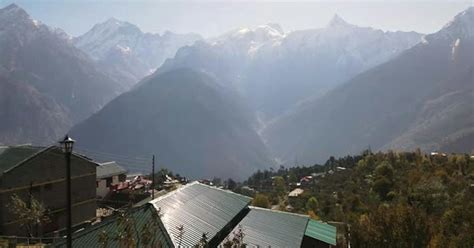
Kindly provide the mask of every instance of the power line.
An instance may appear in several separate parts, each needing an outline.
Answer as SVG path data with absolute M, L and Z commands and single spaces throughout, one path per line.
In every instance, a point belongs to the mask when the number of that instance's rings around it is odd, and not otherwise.
M 76 147 L 76 150 L 83 151 L 81 152 L 88 153 L 97 154 L 97 155 L 114 157 L 127 159 L 131 159 L 139 161 L 150 161 L 150 160 L 144 157 L 138 156 L 134 157 L 123 155 L 116 154 L 112 153 L 98 151 L 94 150 L 90 150 L 85 148 L 80 147 Z
M 93 153 L 95 152 L 90 152 L 84 151 L 81 149 L 77 149 L 76 152 L 80 154 L 82 154 L 88 156 L 92 158 L 95 158 L 106 161 L 114 160 L 121 161 L 128 161 L 128 163 L 147 164 L 149 164 L 151 162 L 148 158 L 148 160 L 137 159 L 133 157 L 128 157 L 121 155 L 115 155 L 109 154 L 110 155 L 97 154 Z

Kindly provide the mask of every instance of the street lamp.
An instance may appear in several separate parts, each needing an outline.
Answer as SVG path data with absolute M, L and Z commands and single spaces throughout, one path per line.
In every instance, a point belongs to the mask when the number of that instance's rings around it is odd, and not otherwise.
M 67 135 L 66 135 L 63 140 L 59 141 L 59 143 L 62 147 L 65 154 L 66 160 L 66 179 L 67 209 L 67 247 L 70 248 L 72 247 L 72 217 L 71 194 L 71 156 L 73 148 L 74 142 L 76 142 L 72 139 Z

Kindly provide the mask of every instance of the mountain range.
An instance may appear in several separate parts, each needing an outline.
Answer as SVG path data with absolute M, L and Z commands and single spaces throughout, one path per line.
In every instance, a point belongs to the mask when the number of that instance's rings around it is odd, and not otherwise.
M 74 38 L 59 29 L 52 28 L 33 19 L 21 8 L 13 4 L 0 10 L 0 144 L 15 144 L 22 143 L 49 144 L 68 131 L 78 140 L 78 146 L 86 150 L 132 158 L 156 153 L 160 163 L 174 171 L 192 177 L 206 177 L 213 176 L 243 178 L 256 170 L 275 165 L 275 160 L 285 163 L 295 160 L 311 165 L 333 156 L 358 153 L 369 147 L 374 150 L 409 150 L 420 148 L 425 151 L 474 152 L 474 35 L 473 6 L 460 14 L 438 32 L 427 35 L 411 32 L 390 32 L 349 24 L 336 14 L 324 28 L 286 32 L 276 23 L 250 28 L 239 28 L 214 38 L 204 39 L 194 34 L 174 34 L 168 31 L 162 35 L 142 32 L 137 26 L 113 18 L 96 25 L 84 35 Z
M 130 87 L 144 77 L 151 74 L 168 58 L 174 57 L 175 53 L 179 48 L 187 45 L 191 45 L 196 41 L 202 39 L 198 34 L 177 34 L 167 31 L 162 35 L 142 32 L 138 27 L 130 23 L 111 18 L 104 22 L 97 24 L 89 31 L 73 40 L 75 46 L 84 51 L 99 64 L 101 68 L 126 86 Z
M 270 24 L 259 26 L 255 29 L 243 28 L 235 30 L 213 39 L 197 42 L 193 45 L 179 49 L 175 57 L 166 61 L 159 70 L 164 71 L 182 67 L 188 67 L 210 73 L 236 88 L 249 102 L 265 121 L 269 120 L 286 112 L 307 99 L 317 97 L 361 72 L 388 60 L 421 41 L 422 34 L 411 32 L 386 32 L 372 28 L 360 27 L 348 23 L 336 14 L 325 28 L 290 32 L 286 34 L 278 24 Z
M 403 52 L 395 58 L 362 73 L 321 97 L 305 104 L 298 109 L 278 119 L 264 131 L 264 135 L 272 151 L 286 161 L 296 159 L 305 163 L 321 162 L 328 157 L 357 153 L 369 147 L 375 150 L 410 150 L 418 148 L 427 151 L 440 150 L 450 152 L 474 152 L 474 57 L 474 8 L 472 7 L 457 16 L 438 32 L 424 37 L 423 42 Z

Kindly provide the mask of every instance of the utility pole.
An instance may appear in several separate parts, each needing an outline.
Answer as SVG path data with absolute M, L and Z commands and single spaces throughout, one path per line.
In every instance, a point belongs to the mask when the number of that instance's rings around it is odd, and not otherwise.
M 152 162 L 152 188 L 151 186 L 152 194 L 151 192 L 152 199 L 154 199 L 154 195 L 155 181 L 155 155 L 153 155 Z

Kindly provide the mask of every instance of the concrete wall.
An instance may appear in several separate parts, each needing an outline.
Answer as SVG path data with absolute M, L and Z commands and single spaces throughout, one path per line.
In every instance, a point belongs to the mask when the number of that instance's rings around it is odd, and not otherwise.
M 114 175 L 116 176 L 112 176 L 111 185 L 107 187 L 107 180 L 111 178 L 110 177 L 108 178 L 97 179 L 97 196 L 103 198 L 110 192 L 111 188 L 110 186 L 112 185 L 115 185 L 121 182 L 125 181 L 125 175 Z
M 106 179 L 101 179 L 97 181 L 97 196 L 103 198 L 109 193 L 110 189 L 107 187 L 106 186 Z
M 50 213 L 51 223 L 47 224 L 40 232 L 47 233 L 61 228 L 65 228 L 66 220 L 66 167 L 65 156 L 59 148 L 51 148 L 35 157 L 4 173 L 0 180 L 0 233 L 3 235 L 25 235 L 16 218 L 10 211 L 11 197 L 15 194 L 19 196 L 26 201 L 29 199 L 29 191 L 38 200 L 44 204 Z M 73 225 L 94 218 L 96 214 L 96 164 L 79 157 L 72 156 L 71 163 L 72 187 L 72 200 L 73 208 L 72 215 Z

